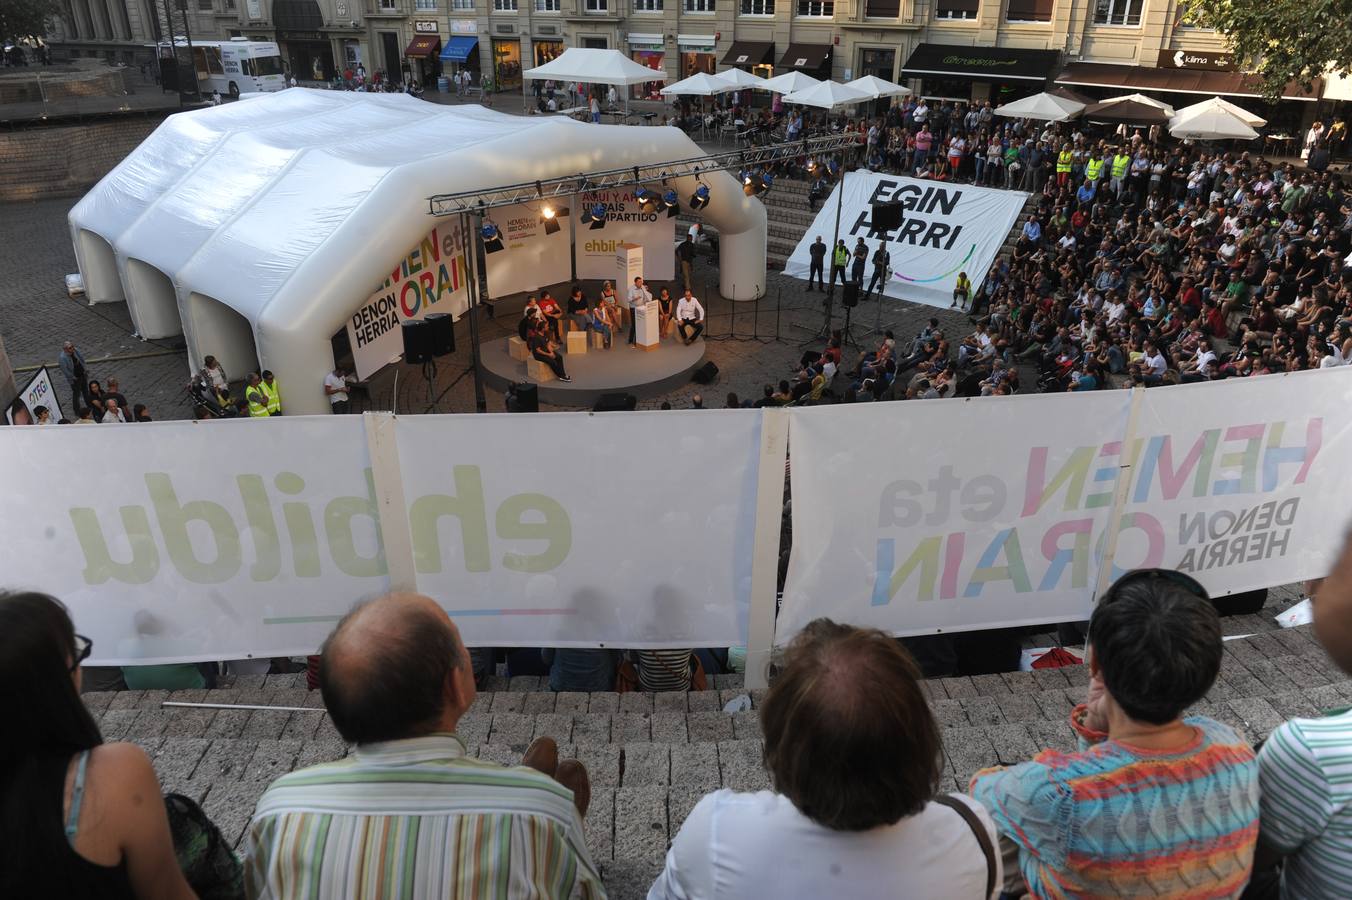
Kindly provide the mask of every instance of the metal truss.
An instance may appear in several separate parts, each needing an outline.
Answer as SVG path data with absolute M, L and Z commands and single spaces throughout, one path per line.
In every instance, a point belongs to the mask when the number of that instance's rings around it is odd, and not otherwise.
M 819 156 L 859 146 L 858 133 L 842 133 L 682 159 L 548 179 L 479 190 L 434 195 L 428 199 L 430 215 L 440 217 L 485 211 L 526 202 L 542 201 L 595 191 L 627 187 L 650 186 L 671 178 L 695 176 L 717 171 L 735 171 L 762 168 L 777 161 L 807 156 Z

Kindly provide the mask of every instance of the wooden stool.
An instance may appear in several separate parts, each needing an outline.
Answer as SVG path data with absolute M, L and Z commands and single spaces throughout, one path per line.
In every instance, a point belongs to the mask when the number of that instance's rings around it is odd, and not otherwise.
M 544 383 L 556 380 L 555 374 L 552 368 L 545 363 L 531 356 L 526 361 L 526 370 L 528 379 L 537 383 Z
M 588 339 L 587 332 L 579 331 L 570 331 L 566 337 L 566 351 L 569 355 L 576 354 L 585 354 L 587 350 Z
M 605 349 L 605 340 L 604 336 L 600 331 L 589 331 L 590 336 L 591 348 L 594 349 Z
M 521 361 L 526 361 L 530 355 L 527 343 L 518 336 L 514 336 L 507 339 L 509 356 L 513 359 Z

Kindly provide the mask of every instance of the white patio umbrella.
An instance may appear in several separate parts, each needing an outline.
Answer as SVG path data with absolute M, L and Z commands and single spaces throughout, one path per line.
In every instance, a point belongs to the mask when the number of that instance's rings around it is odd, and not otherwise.
M 1169 132 L 1172 136 L 1182 139 L 1223 140 L 1251 140 L 1257 137 L 1257 132 L 1231 111 L 1217 106 L 1200 109 L 1187 116 L 1179 115 L 1170 120 Z
M 867 75 L 844 84 L 847 87 L 864 92 L 874 99 L 889 96 L 903 96 L 911 93 L 910 89 L 905 87 L 885 80 L 872 75 Z
M 830 109 L 840 106 L 849 105 L 872 99 L 868 93 L 833 81 L 824 81 L 812 87 L 786 95 L 784 99 L 787 103 Z
M 997 107 L 994 111 L 994 115 L 1011 118 L 1022 118 L 1056 122 L 1067 121 L 1081 114 L 1085 108 L 1085 104 L 1045 92 L 1043 92 Z
M 1237 105 L 1217 96 L 1177 110 L 1175 118 L 1180 119 L 1204 110 L 1217 108 L 1229 111 L 1246 124 L 1255 129 L 1267 125 L 1267 120 L 1248 111 Z
M 718 73 L 715 77 L 730 85 L 735 89 L 746 88 L 761 88 L 766 80 L 741 69 L 731 68 Z
M 715 76 L 701 72 L 663 88 L 660 93 L 666 96 L 711 96 L 735 90 L 736 87 Z
M 795 92 L 808 89 L 820 83 L 820 80 L 813 78 L 798 71 L 791 71 L 763 81 L 759 89 L 766 90 L 786 95 Z
M 1105 99 L 1100 105 L 1125 101 L 1132 101 L 1159 109 L 1171 117 L 1175 115 L 1175 111 L 1173 107 L 1163 101 L 1138 93 L 1133 93 Z

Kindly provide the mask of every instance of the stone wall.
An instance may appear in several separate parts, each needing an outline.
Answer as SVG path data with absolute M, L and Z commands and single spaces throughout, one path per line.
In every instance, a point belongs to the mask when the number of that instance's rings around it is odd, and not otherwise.
M 0 202 L 26 201 L 35 199 L 76 196 L 84 192 L 112 169 L 159 125 L 163 118 L 155 116 L 136 116 L 76 125 L 46 127 L 0 133 Z

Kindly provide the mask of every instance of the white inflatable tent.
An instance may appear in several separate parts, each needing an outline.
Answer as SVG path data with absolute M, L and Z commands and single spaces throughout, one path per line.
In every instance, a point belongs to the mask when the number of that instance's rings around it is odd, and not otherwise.
M 264 367 L 277 374 L 289 414 L 328 413 L 321 380 L 333 365 L 331 337 L 431 227 L 427 196 L 701 155 L 699 147 L 678 129 L 584 124 L 563 118 L 510 116 L 475 106 L 440 106 L 403 95 L 291 89 L 255 99 L 171 116 L 76 205 L 68 216 L 76 255 L 90 302 L 127 302 L 134 325 L 146 339 L 185 335 L 190 370 L 208 353 L 215 355 L 234 379 Z M 766 212 L 730 175 L 720 172 L 702 176 L 711 189 L 711 202 L 699 213 L 721 233 L 720 289 L 731 300 L 753 299 L 765 290 Z M 694 178 L 678 178 L 670 183 L 684 199 L 697 187 Z

